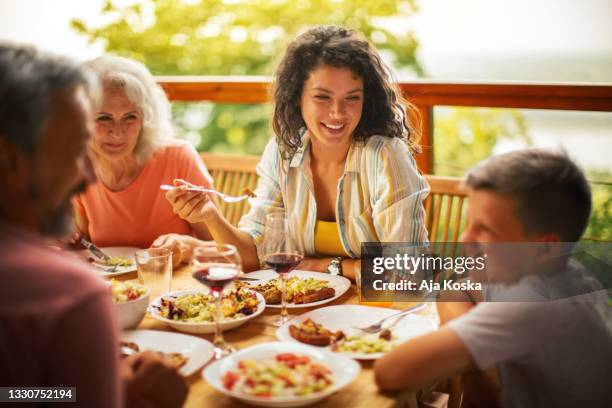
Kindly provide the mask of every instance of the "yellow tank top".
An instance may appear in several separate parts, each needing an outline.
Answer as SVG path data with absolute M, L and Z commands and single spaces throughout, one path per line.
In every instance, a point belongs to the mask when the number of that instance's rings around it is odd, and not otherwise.
M 340 256 L 347 257 L 348 255 L 342 246 L 338 229 L 337 223 L 317 220 L 315 228 L 314 244 L 316 253 L 319 255 L 336 256 Z

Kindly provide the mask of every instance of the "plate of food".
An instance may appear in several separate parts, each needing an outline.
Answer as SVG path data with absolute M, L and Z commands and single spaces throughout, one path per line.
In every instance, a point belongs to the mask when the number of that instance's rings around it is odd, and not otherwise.
M 113 298 L 113 302 L 121 329 L 133 329 L 141 322 L 145 315 L 149 303 L 150 289 L 142 285 L 130 281 L 120 282 L 113 279 L 108 283 Z
M 215 333 L 215 305 L 211 294 L 201 291 L 195 290 L 173 291 L 154 300 L 149 307 L 149 315 L 155 319 L 163 322 L 180 331 L 199 334 L 206 333 Z M 236 328 L 262 313 L 265 308 L 265 301 L 262 295 L 249 289 L 242 288 L 227 291 L 223 294 L 222 301 L 223 319 L 220 327 L 224 331 Z
M 192 375 L 212 358 L 214 354 L 214 347 L 209 341 L 196 337 L 178 333 L 150 330 L 123 331 L 120 336 L 120 347 L 126 347 L 136 352 L 140 352 L 148 350 L 160 353 L 167 362 L 176 367 L 181 375 L 186 376 Z
M 312 307 L 324 304 L 332 301 L 340 297 L 350 288 L 351 282 L 346 278 L 342 276 L 336 276 L 324 273 L 300 270 L 295 270 L 287 275 L 287 307 L 291 308 Z M 257 279 L 257 281 L 237 282 L 239 286 L 245 287 L 255 291 L 263 295 L 267 306 L 271 308 L 281 308 L 280 276 L 272 270 L 262 270 L 249 273 L 242 276 L 251 279 Z
M 105 276 L 114 276 L 132 272 L 137 270 L 134 253 L 142 249 L 133 247 L 105 247 L 100 248 L 112 258 L 110 260 L 106 261 L 96 257 L 88 250 L 83 250 L 79 251 L 79 256 L 89 262 L 100 275 Z
M 400 344 L 412 338 L 437 329 L 437 324 L 429 318 L 416 314 L 410 314 L 405 316 L 389 329 L 373 334 L 367 334 L 355 328 L 368 326 L 377 322 L 381 319 L 397 312 L 397 310 L 384 308 L 356 305 L 339 305 L 317 309 L 293 318 L 277 330 L 277 338 L 282 341 L 295 342 L 326 348 L 332 352 L 344 355 L 351 358 L 362 360 L 376 360 Z M 394 323 L 392 318 L 382 328 Z
M 353 360 L 338 354 L 297 343 L 288 343 L 275 342 L 258 344 L 241 350 L 211 364 L 203 370 L 204 380 L 220 392 L 252 405 L 272 407 L 294 407 L 312 404 L 325 398 L 351 383 L 360 372 L 360 365 Z

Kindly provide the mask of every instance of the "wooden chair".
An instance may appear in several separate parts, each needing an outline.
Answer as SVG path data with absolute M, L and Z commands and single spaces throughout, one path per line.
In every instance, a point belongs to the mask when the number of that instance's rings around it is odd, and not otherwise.
M 242 194 L 242 189 L 247 188 L 254 190 L 257 183 L 257 177 L 255 168 L 260 159 L 258 156 L 250 156 L 223 154 L 204 153 L 200 153 L 201 156 L 206 166 L 214 179 L 214 188 L 225 194 L 237 196 Z M 215 201 L 222 213 L 231 224 L 237 225 L 240 219 L 249 209 L 249 205 L 247 200 L 237 203 L 228 204 L 216 197 Z
M 462 179 L 458 178 L 429 175 L 424 175 L 430 187 L 430 193 L 424 203 L 426 214 L 426 225 L 430 242 L 439 244 L 436 252 L 441 255 L 446 255 L 454 252 L 461 233 L 464 227 L 467 198 L 467 193 L 461 182 Z
M 450 395 L 449 396 L 447 404 L 447 408 L 460 408 L 462 403 L 463 392 L 462 385 L 462 381 L 461 376 L 456 376 L 441 382 L 436 386 L 434 390 L 440 392 Z

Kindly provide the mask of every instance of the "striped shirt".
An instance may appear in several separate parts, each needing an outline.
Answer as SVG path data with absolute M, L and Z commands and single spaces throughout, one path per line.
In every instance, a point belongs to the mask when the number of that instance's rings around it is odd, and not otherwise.
M 360 258 L 361 242 L 394 242 L 427 243 L 423 202 L 429 192 L 429 187 L 416 168 L 415 162 L 406 144 L 401 139 L 378 136 L 371 136 L 364 142 L 355 142 L 349 147 L 344 172 L 338 182 L 336 202 L 336 219 L 343 248 L 351 258 Z M 306 131 L 302 140 L 302 146 L 290 160 L 282 160 L 277 142 L 273 137 L 267 145 L 257 168 L 259 179 L 254 198 L 250 199 L 251 209 L 240 220 L 238 227 L 251 235 L 257 247 L 259 258 L 263 259 L 263 236 L 266 214 L 283 209 L 286 213 L 290 232 L 305 256 L 317 256 L 314 241 L 317 211 L 310 165 L 310 138 Z

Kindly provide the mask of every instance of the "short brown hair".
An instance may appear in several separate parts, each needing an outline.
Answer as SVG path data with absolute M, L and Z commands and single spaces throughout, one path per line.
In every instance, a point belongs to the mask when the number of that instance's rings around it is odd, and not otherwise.
M 301 131 L 305 126 L 301 113 L 301 97 L 304 84 L 312 71 L 322 65 L 328 65 L 338 68 L 347 68 L 360 77 L 364 84 L 364 102 L 362 116 L 352 138 L 357 141 L 363 141 L 373 135 L 401 138 L 406 141 L 413 152 L 419 152 L 417 130 L 409 125 L 405 108 L 412 109 L 410 116 L 418 121 L 418 111 L 401 98 L 401 93 L 393 83 L 392 73 L 369 42 L 350 29 L 336 26 L 318 26 L 308 30 L 291 42 L 279 64 L 274 77 L 273 90 L 275 103 L 272 126 L 284 158 L 290 158 L 301 145 Z
M 540 149 L 524 149 L 492 157 L 484 161 L 468 172 L 465 183 L 469 188 L 489 190 L 512 196 L 517 202 L 516 214 L 527 232 L 546 233 L 555 233 L 564 242 L 574 242 L 579 240 L 587 225 L 592 205 L 590 187 L 581 169 L 564 153 Z

